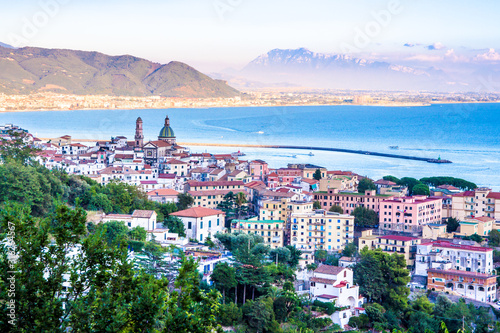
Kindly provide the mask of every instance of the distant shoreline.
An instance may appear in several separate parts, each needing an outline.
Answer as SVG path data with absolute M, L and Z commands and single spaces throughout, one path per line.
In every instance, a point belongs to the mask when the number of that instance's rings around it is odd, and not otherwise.
M 491 104 L 500 103 L 500 101 L 468 101 L 464 102 L 452 101 L 438 101 L 440 102 L 418 103 L 373 103 L 355 104 L 349 103 L 327 104 L 298 104 L 266 105 L 235 105 L 205 106 L 186 106 L 164 107 L 150 107 L 146 106 L 133 108 L 90 108 L 74 109 L 70 108 L 64 109 L 65 108 L 57 109 L 43 109 L 45 108 L 29 110 L 1 110 L 0 113 L 14 113 L 37 112 L 54 112 L 77 111 L 92 111 L 115 110 L 137 110 L 148 109 L 152 110 L 181 109 L 204 109 L 225 108 L 248 107 L 256 108 L 263 107 L 287 107 L 320 106 L 362 106 L 385 107 L 420 107 L 443 104 Z

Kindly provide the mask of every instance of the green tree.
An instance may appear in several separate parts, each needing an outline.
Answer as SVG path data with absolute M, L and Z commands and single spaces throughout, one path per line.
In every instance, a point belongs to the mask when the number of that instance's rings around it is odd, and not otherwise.
M 156 278 L 165 278 L 172 283 L 176 275 L 180 265 L 178 261 L 173 260 L 171 261 L 167 261 L 166 254 L 167 254 L 167 250 L 159 244 L 153 241 L 150 241 L 145 244 L 144 248 L 140 254 L 136 257 L 136 261 L 139 267 L 141 267 L 148 274 Z
M 288 248 L 290 252 L 290 258 L 288 262 L 288 264 L 290 267 L 295 269 L 298 266 L 300 258 L 301 258 L 302 252 L 301 250 L 296 248 L 296 247 L 291 245 L 287 245 L 286 248 Z
M 348 257 L 353 257 L 357 252 L 357 247 L 355 243 L 353 242 L 349 243 L 344 247 L 344 249 L 341 255 Z
M 377 303 L 374 303 L 369 305 L 365 308 L 366 314 L 368 317 L 371 323 L 385 323 L 386 321 L 384 314 L 386 312 L 385 308 L 381 305 Z
M 167 228 L 168 228 L 170 232 L 179 234 L 180 237 L 186 237 L 185 228 L 183 221 L 179 218 L 175 216 L 170 216 L 165 220 L 165 224 Z
M 329 253 L 325 250 L 316 250 L 314 253 L 314 257 L 316 261 L 323 263 L 326 261 L 328 254 Z
M 223 299 L 223 304 L 225 304 L 226 294 L 226 290 L 233 288 L 236 288 L 237 284 L 236 277 L 236 271 L 233 267 L 226 263 L 218 263 L 215 267 L 213 272 L 211 278 L 215 285 L 217 289 L 222 291 Z
M 400 182 L 400 179 L 396 177 L 391 175 L 388 175 L 383 177 L 383 180 L 391 181 L 397 184 Z
M 475 234 L 468 236 L 463 237 L 464 240 L 470 240 L 474 241 L 478 243 L 482 243 L 483 242 L 483 238 L 476 233 Z
M 355 224 L 359 226 L 366 227 L 370 227 L 377 226 L 379 223 L 379 219 L 378 215 L 375 211 L 368 208 L 361 206 L 357 206 L 351 214 L 355 217 Z
M 120 242 L 126 242 L 128 238 L 128 234 L 129 230 L 123 221 L 110 221 L 104 223 L 106 236 L 107 241 L 108 245 L 114 244 L 118 244 Z
M 222 332 L 222 328 L 217 322 L 220 312 L 220 306 L 219 302 L 220 294 L 216 289 L 206 293 L 200 289 L 200 279 L 198 271 L 198 263 L 191 257 L 184 256 L 175 282 L 175 291 L 171 293 L 171 296 L 168 303 L 168 313 L 166 322 L 164 332 L 191 332 L 195 333 L 216 332 Z
M 232 326 L 241 323 L 242 317 L 241 309 L 234 303 L 231 303 L 227 304 L 223 304 L 220 309 L 221 309 L 219 316 L 220 323 L 224 326 Z
M 457 230 L 459 226 L 459 220 L 453 217 L 449 217 L 447 220 L 446 224 L 447 224 L 446 228 L 448 233 L 449 233 L 453 232 Z
M 430 190 L 428 185 L 422 184 L 418 184 L 413 187 L 412 192 L 413 195 L 424 195 L 429 196 L 430 194 Z
M 281 247 L 274 249 L 270 250 L 269 257 L 269 258 L 272 262 L 277 263 L 285 264 L 289 262 L 291 257 L 291 251 L 286 247 Z
M 23 165 L 12 161 L 0 165 L 0 202 L 11 201 L 26 204 L 30 207 L 31 214 L 37 217 L 45 215 L 54 208 L 54 203 L 59 199 L 63 199 L 64 189 L 62 182 L 49 170 L 39 165 Z
M 404 177 L 399 180 L 398 185 L 404 186 L 408 188 L 409 194 L 409 195 L 413 195 L 413 187 L 421 183 L 420 181 L 414 178 L 408 177 Z
M 409 271 L 406 268 L 406 261 L 404 256 L 395 253 L 390 255 L 390 254 L 383 252 L 379 249 L 373 250 L 367 250 L 366 248 L 361 251 L 361 256 L 360 260 L 354 267 L 354 282 L 360 286 L 360 293 L 365 295 L 371 300 L 380 302 L 389 308 L 401 310 L 407 308 L 407 300 L 409 292 L 407 285 L 410 281 Z
M 321 205 L 320 201 L 314 201 L 313 204 L 313 209 L 320 209 L 322 208 Z
M 313 175 L 313 179 L 314 179 L 318 181 L 322 179 L 322 174 L 320 169 L 316 169 Z
M 64 205 L 55 206 L 55 211 L 45 218 L 32 218 L 27 206 L 7 204 L 0 212 L 0 230 L 13 230 L 13 241 L 16 245 L 11 268 L 7 259 L 8 248 L 0 246 L 0 281 L 7 281 L 11 270 L 15 271 L 16 289 L 14 297 L 16 306 L 16 319 L 15 326 L 9 325 L 5 303 L 0 306 L 0 332 L 66 332 L 75 328 L 84 332 L 123 331 L 134 331 L 160 329 L 157 325 L 163 315 L 163 311 L 157 311 L 165 306 L 166 296 L 162 282 L 140 274 L 135 274 L 127 257 L 126 243 L 108 245 L 105 225 L 99 225 L 94 232 L 84 238 L 86 231 L 86 216 L 84 210 L 78 207 L 73 210 Z M 1 282 L 0 287 L 0 299 L 9 299 L 7 284 Z M 0 234 L 2 244 L 7 234 Z
M 9 138 L 0 138 L 0 157 L 4 163 L 14 162 L 16 164 L 23 165 L 25 166 L 33 163 L 36 154 L 41 150 L 34 147 L 29 143 L 29 136 L 27 132 L 14 130 L 9 130 L 7 134 Z
M 143 227 L 137 226 L 128 231 L 128 235 L 131 240 L 140 241 L 144 242 L 145 240 L 146 242 L 147 232 Z
M 329 211 L 332 212 L 336 212 L 342 214 L 343 214 L 344 211 L 343 210 L 341 206 L 338 205 L 334 205 L 330 207 Z
M 178 197 L 177 207 L 179 211 L 182 210 L 188 209 L 192 205 L 194 204 L 194 198 L 188 193 L 180 193 L 179 192 Z
M 245 304 L 242 309 L 243 316 L 248 325 L 253 331 L 258 332 L 272 332 L 272 325 L 275 320 L 275 317 L 272 300 L 268 297 L 255 301 L 251 301 Z
M 364 178 L 360 180 L 358 184 L 358 192 L 361 193 L 365 193 L 365 191 L 370 190 L 376 190 L 377 188 L 376 186 L 371 179 L 365 178 Z
M 488 235 L 488 245 L 497 247 L 500 246 L 500 233 L 497 229 L 490 231 Z

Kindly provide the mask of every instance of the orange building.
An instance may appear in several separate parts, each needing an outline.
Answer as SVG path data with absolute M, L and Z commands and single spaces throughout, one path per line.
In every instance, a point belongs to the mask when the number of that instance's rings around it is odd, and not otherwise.
M 444 270 L 431 268 L 427 270 L 428 277 L 427 280 L 427 290 L 447 291 L 458 294 L 462 296 L 484 302 L 493 302 L 496 298 L 496 289 L 497 291 L 496 275 L 456 270 L 450 269 Z

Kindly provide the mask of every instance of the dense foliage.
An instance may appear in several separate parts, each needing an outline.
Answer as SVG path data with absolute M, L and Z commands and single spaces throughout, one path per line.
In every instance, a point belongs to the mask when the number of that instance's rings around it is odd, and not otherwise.
M 363 206 L 359 206 L 354 209 L 354 211 L 350 214 L 354 216 L 355 220 L 356 221 L 354 221 L 357 226 L 366 227 L 371 227 L 378 226 L 379 222 L 379 217 L 376 211 L 370 209 Z

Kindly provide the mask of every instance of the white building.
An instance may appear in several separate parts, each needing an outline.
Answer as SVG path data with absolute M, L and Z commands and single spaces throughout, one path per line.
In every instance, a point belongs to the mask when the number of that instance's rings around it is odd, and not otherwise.
M 360 307 L 364 304 L 364 298 L 359 295 L 359 286 L 353 284 L 353 271 L 349 268 L 326 265 L 321 265 L 313 272 L 313 276 L 310 280 L 311 284 L 310 290 L 312 299 L 324 302 L 334 302 L 337 307 L 346 308 L 332 314 L 331 318 L 333 322 L 343 327 L 348 324 L 350 317 L 356 316 L 363 312 L 364 308 Z
M 202 207 L 195 207 L 173 213 L 171 215 L 179 218 L 183 221 L 185 228 L 187 237 L 203 242 L 207 237 L 211 237 L 217 233 L 225 231 L 225 214 L 223 211 Z
M 427 270 L 431 268 L 440 269 L 452 269 L 462 271 L 490 274 L 494 274 L 493 257 L 493 249 L 484 247 L 458 244 L 447 241 L 435 241 L 417 245 L 417 250 L 415 264 L 415 275 L 423 276 L 427 276 Z
M 155 229 L 157 224 L 157 215 L 155 211 L 145 210 L 135 210 L 132 215 L 126 214 L 108 214 L 103 217 L 102 222 L 117 221 L 123 221 L 131 229 L 137 227 L 143 227 L 147 231 L 151 231 Z

